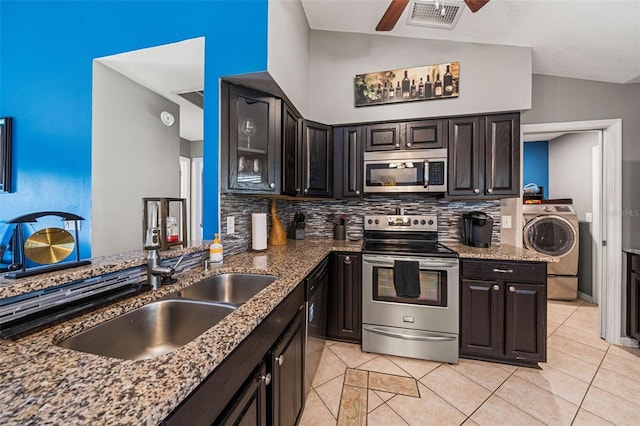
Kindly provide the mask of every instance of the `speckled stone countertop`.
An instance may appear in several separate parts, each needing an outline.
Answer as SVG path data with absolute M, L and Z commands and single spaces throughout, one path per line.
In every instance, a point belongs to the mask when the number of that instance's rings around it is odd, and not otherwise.
M 361 242 L 306 239 L 298 241 L 289 240 L 286 246 L 272 247 L 263 253 L 247 252 L 225 258 L 223 266 L 204 273 L 204 268 L 198 268 L 178 276 L 178 283 L 128 299 L 76 318 L 16 341 L 0 340 L 0 424 L 146 424 L 151 425 L 158 424 L 212 372 L 220 363 L 297 285 L 330 251 L 361 251 Z M 149 360 L 127 361 L 78 352 L 58 347 L 54 345 L 65 338 L 190 285 L 206 277 L 228 272 L 244 272 L 274 274 L 279 278 L 227 317 L 191 342 L 174 352 Z
M 460 258 L 468 258 L 496 260 L 527 261 L 552 262 L 558 262 L 558 258 L 541 254 L 534 251 L 505 244 L 495 245 L 488 248 L 482 248 L 472 247 L 459 243 L 453 243 L 447 242 L 443 245 L 458 253 Z
M 623 252 L 639 255 L 640 255 L 640 249 L 630 248 L 623 248 Z
M 92 258 L 89 265 L 17 279 L 11 279 L 5 278 L 5 274 L 0 274 L 0 299 L 38 290 L 68 282 L 97 276 L 146 264 L 146 252 L 142 249 L 113 255 Z M 210 242 L 197 241 L 184 248 L 176 248 L 159 252 L 160 259 L 176 257 L 185 254 L 208 249 Z

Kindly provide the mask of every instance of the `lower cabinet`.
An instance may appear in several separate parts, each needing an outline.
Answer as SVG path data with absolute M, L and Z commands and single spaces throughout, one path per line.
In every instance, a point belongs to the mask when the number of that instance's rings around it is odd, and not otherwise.
M 331 254 L 330 267 L 331 275 L 329 288 L 328 303 L 327 337 L 331 339 L 361 343 L 361 325 L 362 321 L 361 304 L 361 295 L 362 291 L 361 274 L 362 266 L 360 253 L 344 252 L 335 252 Z
M 292 322 L 271 353 L 271 370 L 272 382 L 270 407 L 272 411 L 271 418 L 273 425 L 293 425 L 297 423 L 302 413 L 304 402 L 304 375 L 305 329 L 304 324 L 305 314 L 302 310 Z
M 293 425 L 298 421 L 304 402 L 304 360 L 305 336 L 304 283 L 301 283 L 254 330 L 161 424 L 166 425 L 209 425 L 214 424 L 245 425 Z
M 627 309 L 626 330 L 628 335 L 640 341 L 640 259 L 640 255 L 629 253 L 627 255 Z
M 460 296 L 460 356 L 523 365 L 532 365 L 546 360 L 546 262 L 511 262 L 463 259 L 461 263 Z

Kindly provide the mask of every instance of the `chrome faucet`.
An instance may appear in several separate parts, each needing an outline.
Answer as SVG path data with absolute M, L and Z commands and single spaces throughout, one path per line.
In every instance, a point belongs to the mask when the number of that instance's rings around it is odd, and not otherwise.
M 157 249 L 149 249 L 147 258 L 147 284 L 151 286 L 153 290 L 159 289 L 161 285 L 174 283 L 178 281 L 172 277 L 176 269 L 184 258 L 185 254 L 181 256 L 174 266 L 170 267 L 161 265 Z

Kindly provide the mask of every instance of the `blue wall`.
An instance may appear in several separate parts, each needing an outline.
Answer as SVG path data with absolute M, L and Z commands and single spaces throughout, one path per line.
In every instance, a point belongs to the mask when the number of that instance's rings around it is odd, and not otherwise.
M 544 187 L 544 198 L 548 199 L 549 188 L 548 183 L 549 179 L 548 160 L 548 141 L 540 141 L 536 142 L 525 142 L 523 145 L 523 186 L 532 183 L 536 184 Z
M 85 218 L 80 237 L 81 257 L 90 256 L 91 192 L 91 122 L 92 60 L 98 57 L 205 36 L 205 65 L 204 164 L 204 238 L 212 238 L 218 227 L 219 77 L 267 70 L 267 0 L 220 1 L 26 1 L 0 0 L 0 116 L 14 116 L 13 139 L 13 193 L 0 195 L 0 222 L 28 212 L 55 210 L 72 212 Z M 8 225 L 0 223 L 0 240 Z

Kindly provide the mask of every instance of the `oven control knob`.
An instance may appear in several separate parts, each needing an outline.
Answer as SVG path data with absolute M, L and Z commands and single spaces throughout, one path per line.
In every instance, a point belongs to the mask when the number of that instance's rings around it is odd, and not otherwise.
M 420 221 L 421 225 L 425 225 L 426 223 L 426 222 L 424 219 Z
M 368 224 L 372 224 L 373 222 L 373 220 L 372 219 L 368 219 Z
M 429 225 L 433 225 L 434 223 L 434 221 L 433 220 L 429 220 L 428 223 Z
M 414 219 L 413 224 L 416 225 L 419 223 L 417 219 Z
M 375 219 L 374 223 L 375 221 L 375 224 L 379 224 L 380 223 L 379 219 Z

